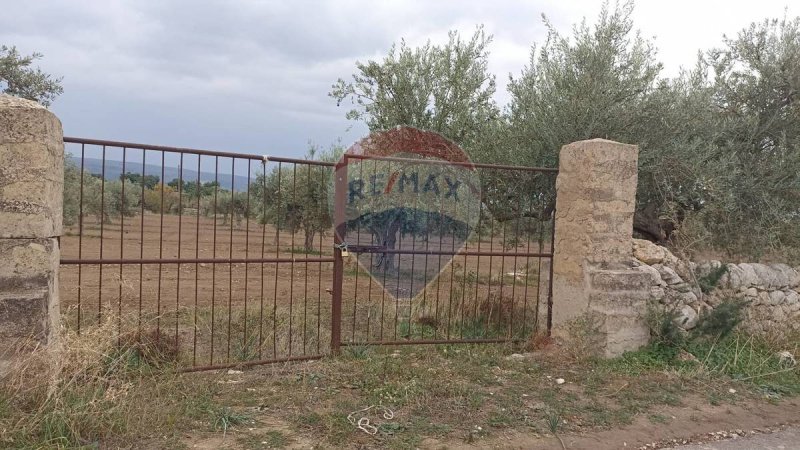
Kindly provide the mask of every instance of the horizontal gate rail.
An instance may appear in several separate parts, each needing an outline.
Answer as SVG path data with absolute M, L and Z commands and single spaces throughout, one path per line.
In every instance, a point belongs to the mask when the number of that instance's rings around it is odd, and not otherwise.
M 548 252 L 517 252 L 487 251 L 451 250 L 442 250 L 426 249 L 422 250 L 408 249 L 392 249 L 375 246 L 352 245 L 348 243 L 347 250 L 356 253 L 391 254 L 410 255 L 430 255 L 432 256 L 441 255 L 479 256 L 521 257 L 552 257 L 554 253 Z
M 226 259 L 202 258 L 160 259 L 156 258 L 144 259 L 115 259 L 111 258 L 101 259 L 61 259 L 60 263 L 64 265 L 97 265 L 101 264 L 112 265 L 123 265 L 182 264 L 250 264 L 273 263 L 332 263 L 335 259 L 331 257 L 327 258 L 234 258 Z
M 135 149 L 160 152 L 167 152 L 181 154 L 189 154 L 201 156 L 208 156 L 269 162 L 279 162 L 293 164 L 301 164 L 317 166 L 333 167 L 335 163 L 331 162 L 292 158 L 278 157 L 266 155 L 260 156 L 249 153 L 241 153 L 222 151 L 177 147 L 144 144 L 118 141 L 91 139 L 72 137 L 64 137 L 63 142 L 68 143 L 109 147 L 116 148 Z
M 508 165 L 483 163 L 448 161 L 435 159 L 423 159 L 382 156 L 358 154 L 347 154 L 344 159 L 395 162 L 402 163 L 432 165 L 452 166 L 456 167 L 477 168 L 530 172 L 553 173 L 558 173 L 558 169 L 554 168 Z

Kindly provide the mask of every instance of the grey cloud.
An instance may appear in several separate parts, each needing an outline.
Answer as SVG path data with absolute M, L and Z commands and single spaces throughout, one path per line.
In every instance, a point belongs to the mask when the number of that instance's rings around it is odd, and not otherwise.
M 0 16 L 0 43 L 16 45 L 24 52 L 40 51 L 46 55 L 40 66 L 45 70 L 64 77 L 65 93 L 52 107 L 64 123 L 66 134 L 154 143 L 249 151 L 269 148 L 277 154 L 301 154 L 310 138 L 323 146 L 340 137 L 348 144 L 367 131 L 364 126 L 344 120 L 345 107 L 339 107 L 326 95 L 335 79 L 351 75 L 355 61 L 379 57 L 403 36 L 411 42 L 445 39 L 447 30 L 456 26 L 467 36 L 481 22 L 506 50 L 495 69 L 501 84 L 509 71 L 518 72 L 527 60 L 529 45 L 542 39 L 544 31 L 539 16 L 542 11 L 560 19 L 566 12 L 558 1 L 435 1 L 375 2 L 355 0 L 323 2 L 301 1 L 226 1 L 152 0 L 144 1 L 58 0 L 18 1 L 0 0 L 4 2 Z

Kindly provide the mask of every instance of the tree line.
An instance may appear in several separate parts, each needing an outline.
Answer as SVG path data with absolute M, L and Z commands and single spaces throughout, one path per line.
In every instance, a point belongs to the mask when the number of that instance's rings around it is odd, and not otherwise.
M 700 52 L 695 65 L 674 77 L 664 76 L 654 43 L 638 34 L 632 19 L 633 1 L 611 7 L 606 3 L 594 24 L 579 23 L 568 36 L 561 33 L 543 16 L 548 33 L 544 43 L 531 46 L 529 64 L 507 82 L 511 101 L 502 107 L 493 100 L 497 78 L 487 70 L 492 38 L 480 27 L 467 39 L 452 31 L 446 44 L 411 47 L 404 42 L 392 47 L 383 59 L 356 63 L 356 72 L 348 79 L 339 79 L 328 94 L 340 105 L 347 105 L 347 119 L 365 122 L 372 132 L 401 124 L 438 132 L 462 146 L 474 161 L 556 167 L 560 147 L 573 141 L 602 138 L 639 145 L 640 151 L 635 233 L 640 237 L 685 248 L 714 248 L 738 255 L 757 256 L 768 250 L 800 249 L 800 18 L 769 19 L 749 25 L 734 36 L 724 38 L 724 46 Z M 498 218 L 551 213 L 556 201 L 547 184 L 488 173 L 483 175 L 484 204 Z M 545 208 L 538 210 L 519 205 L 540 205 L 544 200 Z
M 66 227 L 78 224 L 83 213 L 83 224 L 112 223 L 126 217 L 132 217 L 142 214 L 193 214 L 221 220 L 222 225 L 227 225 L 229 220 L 239 226 L 246 220 L 273 225 L 276 229 L 292 233 L 302 232 L 304 236 L 303 247 L 313 251 L 315 236 L 330 230 L 332 225 L 328 207 L 328 200 L 331 168 L 301 164 L 276 166 L 265 173 L 257 174 L 248 189 L 234 191 L 221 187 L 219 183 L 212 181 L 202 183 L 197 181 L 174 179 L 164 184 L 158 176 L 127 172 L 113 180 L 103 179 L 100 175 L 84 171 L 70 158 L 65 158 L 65 171 L 63 201 L 63 220 Z M 312 144 L 306 155 L 307 159 L 337 160 L 344 151 L 339 145 L 325 151 Z
M 363 122 L 374 132 L 403 124 L 439 133 L 462 146 L 474 161 L 556 167 L 560 147 L 576 140 L 603 138 L 639 145 L 640 153 L 635 232 L 638 236 L 681 248 L 720 249 L 734 255 L 758 256 L 773 249 L 800 259 L 800 43 L 800 17 L 785 17 L 753 23 L 723 40 L 724 45 L 699 52 L 695 64 L 673 77 L 665 76 L 654 43 L 639 34 L 632 19 L 633 1 L 611 7 L 606 2 L 593 25 L 582 21 L 565 36 L 543 16 L 547 36 L 543 43 L 531 45 L 529 63 L 508 81 L 509 104 L 499 106 L 494 99 L 498 84 L 488 68 L 492 37 L 479 26 L 468 39 L 453 30 L 446 44 L 411 47 L 401 40 L 382 59 L 356 63 L 353 76 L 334 83 L 329 94 L 338 104 L 348 104 L 346 118 Z M 131 175 L 125 183 L 139 187 L 140 200 L 134 199 L 135 189 L 127 188 L 123 197 L 121 180 L 105 181 L 109 196 L 98 195 L 103 181 L 91 176 L 84 180 L 86 211 L 107 211 L 108 217 L 133 213 L 135 205 L 159 209 L 174 210 L 177 191 L 206 203 L 212 192 L 231 199 L 227 215 L 237 215 L 238 193 L 221 195 L 219 186 L 173 185 Z M 556 200 L 548 179 L 482 172 L 483 207 L 499 222 L 520 216 L 542 221 L 551 216 Z M 305 229 L 307 240 L 327 227 L 329 220 L 320 207 L 307 209 L 277 178 L 316 175 L 290 174 L 284 169 L 266 174 L 251 187 L 269 207 L 261 206 L 260 219 L 288 229 Z M 62 91 L 61 81 L 31 66 L 41 54 L 21 55 L 14 47 L 0 46 L 0 91 L 50 104 Z M 65 221 L 73 219 L 75 168 L 68 165 L 65 175 Z M 300 201 L 325 198 L 323 184 L 309 183 L 299 194 Z

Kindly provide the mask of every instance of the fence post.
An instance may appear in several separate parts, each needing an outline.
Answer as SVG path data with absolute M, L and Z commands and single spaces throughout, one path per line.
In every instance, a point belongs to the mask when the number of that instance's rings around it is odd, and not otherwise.
M 334 257 L 332 299 L 331 332 L 331 354 L 336 355 L 340 354 L 341 340 L 341 321 L 342 293 L 344 269 L 344 264 L 341 245 L 345 243 L 346 225 L 346 216 L 345 212 L 347 199 L 348 165 L 347 153 L 334 168 L 334 235 Z
M 55 115 L 35 102 L 0 94 L 0 373 L 7 370 L 12 358 L 17 352 L 29 350 L 39 344 L 50 344 L 56 340 L 59 326 L 59 295 L 58 286 L 59 240 L 62 230 L 63 170 L 64 147 L 61 123 Z
M 638 170 L 638 147 L 601 139 L 594 139 L 565 145 L 560 151 L 559 172 L 556 183 L 557 199 L 555 219 L 555 245 L 553 261 L 553 335 L 569 343 L 577 327 L 586 328 L 578 331 L 584 336 L 595 336 L 598 349 L 607 356 L 615 356 L 646 344 L 649 338 L 645 317 L 650 284 L 650 274 L 637 270 L 632 260 L 632 238 Z

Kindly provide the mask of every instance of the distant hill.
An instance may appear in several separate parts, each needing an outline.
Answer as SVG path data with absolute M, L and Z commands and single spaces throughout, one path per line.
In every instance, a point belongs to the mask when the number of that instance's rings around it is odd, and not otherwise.
M 105 180 L 118 180 L 122 172 L 122 161 L 105 160 Z M 89 158 L 84 158 L 84 172 L 99 175 L 103 173 L 103 159 Z M 167 183 L 180 177 L 180 171 L 179 167 L 164 166 L 164 181 Z M 246 175 L 235 175 L 233 179 L 236 191 L 245 191 L 248 179 Z M 231 189 L 231 174 L 219 172 L 218 180 L 222 189 Z M 125 172 L 142 174 L 142 164 L 126 160 Z M 161 165 L 146 164 L 144 168 L 145 175 L 154 175 L 161 178 Z M 197 181 L 197 171 L 184 166 L 182 178 L 186 181 Z M 215 173 L 200 171 L 200 177 L 201 183 L 215 181 Z M 68 156 L 79 168 L 81 163 L 79 157 Z M 252 174 L 250 182 L 255 182 L 255 174 Z

